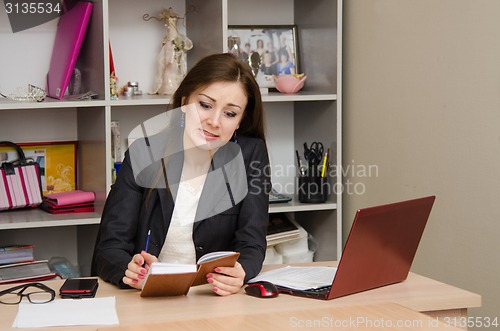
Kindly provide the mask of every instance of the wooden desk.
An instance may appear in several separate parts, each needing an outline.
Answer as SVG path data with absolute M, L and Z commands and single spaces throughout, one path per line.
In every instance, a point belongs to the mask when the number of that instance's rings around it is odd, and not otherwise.
M 460 330 L 438 320 L 393 303 L 384 304 L 334 307 L 315 309 L 304 309 L 296 311 L 288 311 L 268 313 L 253 313 L 228 316 L 223 318 L 200 318 L 194 317 L 190 320 L 155 323 L 146 323 L 134 325 L 124 325 L 98 328 L 99 331 L 129 331 L 144 330 L 153 331 L 176 330 L 197 331 L 201 330 L 208 331 L 234 330 L 251 331 L 274 330 L 321 329 L 336 329 L 358 331 L 389 330 L 412 330 L 416 331 L 429 330 L 445 330 L 449 331 Z
M 305 310 L 328 310 L 340 307 L 366 305 L 375 305 L 387 303 L 394 303 L 418 312 L 423 312 L 431 317 L 458 316 L 466 316 L 468 308 L 481 306 L 481 296 L 413 273 L 410 273 L 408 279 L 404 282 L 327 301 L 297 297 L 282 294 L 274 299 L 260 299 L 246 295 L 243 290 L 237 294 L 226 297 L 219 297 L 211 291 L 210 284 L 191 288 L 187 296 L 150 298 L 141 298 L 138 291 L 134 289 L 126 290 L 120 290 L 114 286 L 101 280 L 97 296 L 102 297 L 116 296 L 116 307 L 121 326 L 147 323 L 160 323 L 190 320 L 194 318 L 202 319 L 207 318 L 216 318 L 252 314 L 271 314 L 297 312 Z M 0 330 L 5 330 L 10 328 L 17 314 L 17 306 L 2 305 L 0 312 Z M 62 285 L 63 280 L 45 281 L 48 286 L 56 290 Z M 64 328 L 58 327 L 57 331 L 68 330 L 94 330 L 98 327 L 86 327 Z M 10 287 L 4 284 L 0 290 Z M 323 262 L 317 264 L 326 265 L 330 263 Z

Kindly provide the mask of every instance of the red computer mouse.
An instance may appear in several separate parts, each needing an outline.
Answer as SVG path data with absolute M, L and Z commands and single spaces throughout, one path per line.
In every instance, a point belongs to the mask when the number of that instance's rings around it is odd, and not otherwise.
M 245 287 L 245 292 L 249 295 L 261 298 L 273 298 L 278 296 L 279 292 L 275 285 L 269 282 L 265 281 L 261 281 L 253 283 L 252 283 Z

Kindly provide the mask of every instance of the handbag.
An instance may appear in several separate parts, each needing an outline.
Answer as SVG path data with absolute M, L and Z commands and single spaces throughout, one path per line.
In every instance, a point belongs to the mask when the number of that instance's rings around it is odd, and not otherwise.
M 41 177 L 39 165 L 34 161 L 28 161 L 22 149 L 15 143 L 7 141 L 0 141 L 0 145 L 6 145 L 15 149 L 18 155 L 18 160 L 11 162 L 3 162 L 0 166 L 0 211 L 29 207 L 36 207 L 41 203 L 43 198 L 41 184 Z

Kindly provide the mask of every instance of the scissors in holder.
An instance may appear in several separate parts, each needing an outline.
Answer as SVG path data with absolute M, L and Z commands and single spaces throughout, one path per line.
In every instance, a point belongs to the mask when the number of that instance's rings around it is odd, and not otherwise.
M 313 157 L 316 159 L 316 164 L 319 164 L 321 161 L 323 157 L 324 153 L 324 148 L 322 143 L 320 142 L 313 142 L 311 145 L 310 149 Z
M 305 142 L 304 144 L 304 158 L 308 161 L 309 171 L 309 176 L 313 176 L 313 177 L 318 175 L 317 171 L 323 157 L 324 151 L 323 143 L 314 141 L 309 148 Z

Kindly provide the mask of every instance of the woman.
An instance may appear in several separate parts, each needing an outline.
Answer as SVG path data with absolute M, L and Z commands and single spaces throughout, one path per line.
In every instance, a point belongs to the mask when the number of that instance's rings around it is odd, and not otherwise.
M 284 49 L 280 49 L 278 52 L 280 61 L 276 64 L 276 66 L 278 74 L 295 74 L 295 68 L 294 64 L 290 61 L 290 57 L 288 52 Z
M 264 41 L 261 39 L 257 39 L 256 43 L 256 47 L 255 51 L 262 57 L 265 51 L 264 45 Z
M 264 134 L 263 109 L 259 88 L 254 78 L 250 67 L 231 54 L 215 54 L 202 59 L 189 71 L 173 96 L 171 112 L 181 108 L 178 119 L 181 135 L 167 133 L 167 149 L 177 146 L 183 146 L 178 153 L 173 152 L 156 163 L 155 176 L 144 175 L 146 167 L 137 166 L 138 160 L 134 160 L 134 147 L 154 148 L 158 137 L 147 138 L 145 144 L 134 142 L 127 152 L 116 181 L 111 190 L 105 204 L 93 258 L 92 273 L 123 288 L 130 287 L 141 289 L 149 267 L 154 261 L 194 264 L 199 257 L 213 251 L 227 250 L 238 251 L 241 255 L 234 267 L 220 267 L 206 275 L 208 282 L 212 284 L 214 292 L 222 296 L 237 293 L 244 283 L 259 273 L 265 256 L 268 215 L 268 195 L 271 185 L 269 175 L 269 163 Z M 146 178 L 156 177 L 149 182 L 162 183 L 166 185 L 144 185 Z M 244 185 L 237 181 L 243 177 Z
M 272 62 L 272 54 L 268 52 L 265 52 L 263 58 L 263 62 L 260 68 L 260 71 L 265 75 L 277 75 L 277 71 L 276 66 L 277 65 Z

